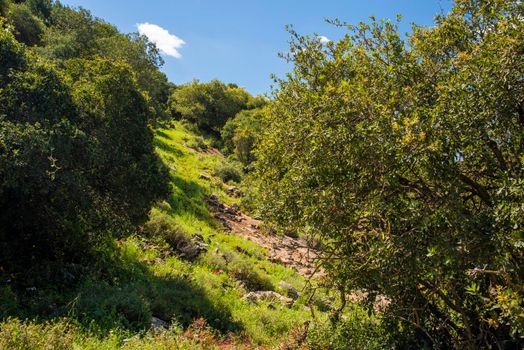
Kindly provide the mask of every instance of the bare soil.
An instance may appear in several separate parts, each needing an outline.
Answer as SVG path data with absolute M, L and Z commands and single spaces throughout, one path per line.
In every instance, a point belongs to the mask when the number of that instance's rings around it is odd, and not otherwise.
M 230 233 L 250 240 L 267 249 L 269 253 L 269 259 L 274 262 L 282 264 L 295 270 L 304 277 L 309 277 L 314 274 L 320 274 L 315 268 L 315 260 L 319 255 L 313 248 L 308 246 L 308 242 L 302 238 L 298 238 L 272 233 L 266 233 L 261 231 L 262 221 L 253 218 L 239 211 L 237 205 L 228 206 L 218 200 L 216 196 L 211 195 L 208 199 L 208 203 L 210 208 L 214 214 L 215 218 L 222 222 Z

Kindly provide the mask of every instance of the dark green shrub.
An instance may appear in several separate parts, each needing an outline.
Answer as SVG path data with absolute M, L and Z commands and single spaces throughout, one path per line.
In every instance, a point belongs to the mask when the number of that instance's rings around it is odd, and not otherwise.
M 133 74 L 128 65 L 103 59 L 69 60 L 62 72 L 36 54 L 26 55 L 25 50 L 8 31 L 0 30 L 0 116 L 0 197 L 0 266 L 11 275 L 18 285 L 32 287 L 40 283 L 50 283 L 54 270 L 62 270 L 65 264 L 91 264 L 94 250 L 111 237 L 128 234 L 145 221 L 153 203 L 167 194 L 167 172 L 154 152 L 152 131 L 147 127 L 151 114 L 145 98 L 136 85 Z
M 239 166 L 232 162 L 225 162 L 220 165 L 214 170 L 214 175 L 219 177 L 225 182 L 231 181 L 239 183 L 242 178 L 242 172 Z
M 264 291 L 273 290 L 274 288 L 270 280 L 255 268 L 255 265 L 247 260 L 243 259 L 239 257 L 235 257 L 232 262 L 228 264 L 227 268 L 231 276 L 236 279 L 242 282 L 247 290 L 254 291 Z
M 8 1 L 6 0 L 0 0 L 0 16 L 5 16 L 7 9 L 8 5 Z
M 27 5 L 22 3 L 23 4 L 10 4 L 8 12 L 8 18 L 13 24 L 15 28 L 15 35 L 17 40 L 31 46 L 39 43 L 45 27 L 43 23 L 38 17 L 34 16 L 30 9 Z

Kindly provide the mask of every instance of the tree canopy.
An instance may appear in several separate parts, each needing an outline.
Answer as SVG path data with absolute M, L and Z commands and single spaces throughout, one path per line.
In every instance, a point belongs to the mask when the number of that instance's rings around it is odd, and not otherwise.
M 19 36 L 20 28 L 8 15 L 10 25 L 0 21 L 0 267 L 22 285 L 53 278 L 69 265 L 89 261 L 93 247 L 111 237 L 124 235 L 146 220 L 153 203 L 167 195 L 167 172 L 154 151 L 152 133 L 148 126 L 155 115 L 148 94 L 137 82 L 137 73 L 127 59 L 108 59 L 100 56 L 87 59 L 78 53 L 57 63 L 41 55 L 39 48 L 29 48 L 32 43 Z M 146 57 L 150 54 L 145 43 L 135 50 L 135 56 Z M 30 5 L 46 2 L 35 2 L 8 5 L 9 10 L 24 5 L 28 11 L 34 11 Z M 76 16 L 81 12 L 69 11 Z
M 254 149 L 256 144 L 263 129 L 264 115 L 264 108 L 257 108 L 253 109 L 245 110 L 239 112 L 235 117 L 228 120 L 221 130 L 221 139 L 223 143 L 223 150 L 228 154 L 234 154 L 239 161 L 246 165 L 248 165 L 255 160 Z
M 321 238 L 324 248 L 320 263 L 344 296 L 351 291 L 366 291 L 371 306 L 378 294 L 390 302 L 383 317 L 405 342 L 404 347 L 468 348 L 475 349 L 496 344 L 501 348 L 521 342 L 524 331 L 523 289 L 524 137 L 524 4 L 509 0 L 458 0 L 449 15 L 437 17 L 435 28 L 413 27 L 413 33 L 404 38 L 393 21 L 379 21 L 353 26 L 336 20 L 332 23 L 348 30 L 346 36 L 338 42 L 322 43 L 317 37 L 301 36 L 292 31 L 291 46 L 287 58 L 294 63 L 293 72 L 280 81 L 270 108 L 262 141 L 257 151 L 256 174 L 265 213 L 281 226 Z
M 187 120 L 196 124 L 199 128 L 214 132 L 218 134 L 227 121 L 232 118 L 243 109 L 247 109 L 249 103 L 252 98 L 245 90 L 232 84 L 227 85 L 217 80 L 213 80 L 207 83 L 202 83 L 195 81 L 189 84 L 177 87 L 171 95 L 169 104 L 173 117 Z

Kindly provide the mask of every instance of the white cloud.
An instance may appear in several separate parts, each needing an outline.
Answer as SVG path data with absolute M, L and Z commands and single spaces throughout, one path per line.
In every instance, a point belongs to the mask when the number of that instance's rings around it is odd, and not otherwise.
M 331 40 L 325 36 L 318 36 L 318 38 L 320 42 L 320 43 L 325 44 L 329 44 L 327 43 L 331 42 Z
M 161 53 L 170 56 L 177 58 L 181 58 L 182 57 L 179 50 L 185 43 L 185 41 L 175 35 L 171 34 L 165 29 L 157 25 L 148 23 L 143 23 L 137 24 L 139 34 L 144 35 L 152 42 L 156 44 Z

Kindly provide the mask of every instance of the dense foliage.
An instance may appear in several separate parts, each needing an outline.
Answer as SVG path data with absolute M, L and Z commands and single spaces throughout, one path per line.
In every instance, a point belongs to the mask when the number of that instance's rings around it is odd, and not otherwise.
M 221 131 L 221 137 L 223 144 L 223 148 L 226 154 L 234 154 L 239 161 L 246 165 L 250 164 L 255 160 L 254 149 L 260 135 L 263 129 L 264 113 L 264 108 L 256 108 L 254 109 L 244 110 L 240 112 L 233 118 L 228 120 Z
M 524 336 L 523 282 L 524 218 L 524 4 L 511 0 L 456 0 L 453 10 L 447 16 L 437 17 L 434 28 L 413 27 L 413 33 L 404 39 L 394 23 L 381 21 L 354 27 L 335 21 L 341 27 L 347 27 L 348 33 L 339 42 L 324 44 L 316 37 L 303 37 L 294 33 L 288 57 L 296 67 L 280 84 L 270 111 L 256 166 L 261 196 L 266 200 L 265 213 L 285 227 L 322 238 L 325 248 L 321 263 L 343 295 L 355 290 L 366 290 L 370 304 L 378 294 L 390 302 L 384 314 L 402 347 L 463 348 L 518 348 Z
M 209 132 L 219 133 L 224 124 L 242 110 L 248 108 L 249 103 L 252 98 L 250 94 L 243 89 L 238 87 L 234 84 L 225 84 L 217 80 L 213 80 L 207 83 L 202 83 L 195 81 L 189 84 L 177 87 L 170 97 L 169 104 L 172 115 L 175 119 L 183 119 L 192 122 L 202 129 Z
M 85 19 L 88 14 L 55 4 L 51 10 L 47 1 L 30 1 L 7 4 L 7 22 L 0 25 L 0 272 L 7 274 L 14 285 L 22 286 L 72 275 L 65 272 L 70 264 L 82 264 L 89 261 L 92 248 L 108 237 L 129 233 L 132 228 L 145 221 L 153 203 L 168 194 L 166 171 L 153 149 L 153 135 L 148 126 L 155 115 L 146 91 L 138 83 L 138 73 L 126 58 L 109 60 L 103 57 L 88 57 L 83 48 L 56 64 L 38 52 L 54 52 L 52 45 L 31 49 L 27 46 L 40 43 L 40 34 L 30 31 L 26 25 L 31 18 L 38 22 L 42 32 L 53 31 L 66 32 L 57 25 L 46 28 L 42 16 L 55 25 L 60 17 Z M 144 44 L 134 51 L 139 57 L 151 55 Z M 94 20 L 85 27 L 91 29 L 104 24 Z M 120 37 L 115 29 L 106 26 L 115 36 Z M 140 42 L 129 39 L 129 46 Z M 93 41 L 100 39 L 94 34 Z M 83 30 L 75 25 L 74 30 Z

